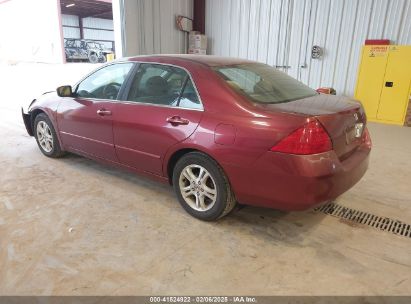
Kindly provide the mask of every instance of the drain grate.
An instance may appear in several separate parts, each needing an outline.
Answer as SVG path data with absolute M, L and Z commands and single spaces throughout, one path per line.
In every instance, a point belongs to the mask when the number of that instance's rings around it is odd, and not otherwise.
M 365 212 L 353 209 L 331 202 L 325 205 L 315 208 L 314 211 L 319 212 L 336 217 L 351 221 L 357 223 L 367 225 L 377 229 L 389 232 L 398 235 L 411 238 L 411 225 L 397 220 L 379 216 L 375 215 Z

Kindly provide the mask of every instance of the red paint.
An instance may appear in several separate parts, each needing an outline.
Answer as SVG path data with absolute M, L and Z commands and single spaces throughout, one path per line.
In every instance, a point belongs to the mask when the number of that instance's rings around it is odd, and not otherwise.
M 97 111 L 104 110 L 114 112 L 115 104 L 107 100 L 95 100 L 76 98 L 64 98 L 64 102 L 60 103 L 56 112 L 58 124 L 59 134 L 66 149 L 74 149 L 86 152 L 92 153 L 96 156 L 112 161 L 117 161 L 116 152 L 114 147 L 113 128 L 113 115 L 108 115 L 102 116 L 97 114 Z
M 336 95 L 336 93 L 335 89 L 334 89 L 330 87 L 321 87 L 315 90 L 318 91 L 316 92 L 323 94 L 329 94 Z
M 203 111 L 187 110 L 170 107 L 162 107 L 144 104 L 132 103 L 118 103 L 113 116 L 114 122 L 113 130 L 118 159 L 122 163 L 153 174 L 162 175 L 162 167 L 165 154 L 170 147 L 175 145 L 184 140 L 194 132 L 198 125 L 203 114 Z M 178 115 L 183 119 L 189 120 L 187 125 L 174 125 L 166 120 L 174 115 Z
M 350 138 L 355 123 L 366 123 L 365 113 L 359 104 L 347 98 L 328 95 L 321 95 L 280 104 L 257 104 L 249 101 L 237 93 L 214 72 L 210 69 L 210 65 L 245 63 L 245 60 L 210 56 L 152 56 L 129 58 L 133 62 L 153 62 L 176 65 L 185 68 L 190 72 L 203 103 L 204 111 L 193 110 L 117 101 L 61 98 L 54 94 L 43 95 L 30 107 L 30 111 L 43 110 L 50 116 L 61 140 L 63 149 L 150 176 L 162 181 L 167 181 L 169 174 L 167 170 L 169 161 L 175 153 L 184 149 L 192 149 L 202 151 L 217 161 L 226 174 L 238 201 L 245 204 L 263 206 L 286 210 L 298 210 L 305 209 L 334 198 L 346 191 L 359 181 L 366 171 L 371 144 L 368 132 L 364 131 L 361 138 Z M 272 147 L 277 145 L 295 131 L 306 125 L 309 121 L 318 121 L 332 142 L 332 150 L 314 154 L 302 155 L 269 151 Z M 110 111 L 112 115 L 102 116 L 97 114 L 98 108 Z
M 390 40 L 388 39 L 369 39 L 365 40 L 365 45 L 390 45 Z
M 215 143 L 222 145 L 230 145 L 234 144 L 235 138 L 235 128 L 233 125 L 225 124 L 219 124 L 215 129 L 214 135 Z

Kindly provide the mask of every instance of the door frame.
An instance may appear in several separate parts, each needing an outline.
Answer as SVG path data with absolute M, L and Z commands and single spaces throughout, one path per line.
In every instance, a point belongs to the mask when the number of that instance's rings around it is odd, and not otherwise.
M 178 65 L 165 63 L 156 62 L 148 61 L 147 62 L 143 61 L 132 61 L 135 65 L 128 74 L 127 79 L 121 89 L 119 93 L 118 99 L 116 101 L 120 103 L 133 104 L 141 104 L 162 107 L 177 108 L 189 110 L 204 111 L 204 104 L 202 100 L 198 90 L 195 82 L 190 72 L 184 67 Z M 127 99 L 134 77 L 138 70 L 141 64 L 151 64 L 156 65 L 169 66 L 181 69 L 185 71 L 189 77 L 192 83 L 200 103 L 202 107 L 201 109 L 189 108 L 158 104 L 139 102 L 128 101 Z M 124 90 L 123 88 L 124 85 Z

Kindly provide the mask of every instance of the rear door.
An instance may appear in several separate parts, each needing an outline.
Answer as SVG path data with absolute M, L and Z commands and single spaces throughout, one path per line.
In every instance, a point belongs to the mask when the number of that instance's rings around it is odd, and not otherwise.
M 64 98 L 57 110 L 57 120 L 60 134 L 65 147 L 111 161 L 117 161 L 116 153 L 114 148 L 113 131 L 112 127 L 113 123 L 112 119 L 116 101 L 125 80 L 134 63 L 119 63 L 103 67 L 87 77 L 79 83 L 73 97 Z
M 114 141 L 117 155 L 121 163 L 153 174 L 162 175 L 162 161 L 167 150 L 173 145 L 184 140 L 194 132 L 198 125 L 203 113 L 203 107 L 192 79 L 187 71 L 178 67 L 163 64 L 141 63 L 130 80 L 129 89 L 125 96 L 124 101 L 117 103 L 115 110 L 113 125 Z

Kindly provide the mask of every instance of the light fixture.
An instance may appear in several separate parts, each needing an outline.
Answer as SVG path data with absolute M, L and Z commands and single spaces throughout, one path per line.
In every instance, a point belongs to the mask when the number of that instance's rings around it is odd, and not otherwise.
M 66 8 L 70 7 L 75 6 L 75 3 L 70 3 L 72 4 L 69 4 L 65 6 Z

